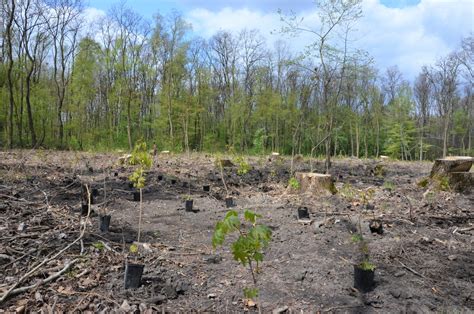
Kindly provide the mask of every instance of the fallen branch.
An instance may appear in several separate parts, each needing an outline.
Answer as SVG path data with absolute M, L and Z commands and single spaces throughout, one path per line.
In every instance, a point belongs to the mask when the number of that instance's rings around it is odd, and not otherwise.
M 355 304 L 353 305 L 349 305 L 335 306 L 328 308 L 322 310 L 323 313 L 328 312 L 333 312 L 335 310 L 339 310 L 352 308 L 364 306 L 361 304 Z
M 64 266 L 61 270 L 45 279 L 40 281 L 37 283 L 33 285 L 23 287 L 11 290 L 11 292 L 7 296 L 11 296 L 19 294 L 38 287 L 49 282 L 54 280 L 58 278 L 67 271 L 73 265 L 79 261 L 79 259 L 75 259 L 69 263 Z
M 414 274 L 425 279 L 429 279 L 427 277 L 423 275 L 411 268 L 407 266 L 400 261 L 398 262 L 405 268 Z
M 25 280 L 31 276 L 37 271 L 44 265 L 50 261 L 55 259 L 66 251 L 71 247 L 81 240 L 82 240 L 87 227 L 87 223 L 84 223 L 80 233 L 79 237 L 57 253 L 50 257 L 45 259 L 40 263 L 21 277 L 16 283 L 12 285 L 9 290 L 6 291 L 0 299 L 0 304 L 2 304 L 19 285 Z M 87 215 L 86 220 L 89 218 L 90 212 L 90 196 L 89 199 L 89 210 Z M 88 188 L 86 184 L 87 191 Z

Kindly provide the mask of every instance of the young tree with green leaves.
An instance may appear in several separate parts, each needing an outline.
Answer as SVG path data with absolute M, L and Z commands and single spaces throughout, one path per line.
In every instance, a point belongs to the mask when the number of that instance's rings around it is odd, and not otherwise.
M 140 194 L 139 215 L 138 234 L 137 238 L 137 242 L 140 242 L 141 229 L 142 219 L 142 201 L 143 191 L 142 191 L 146 184 L 146 176 L 145 171 L 151 168 L 153 159 L 148 152 L 146 143 L 142 141 L 138 141 L 135 145 L 130 158 L 129 163 L 131 165 L 135 165 L 136 167 L 135 171 L 130 175 L 129 180 L 133 182 L 133 186 L 139 190 Z
M 251 210 L 245 210 L 244 215 L 244 221 L 250 223 L 250 226 L 244 228 L 237 212 L 233 210 L 228 212 L 223 220 L 218 222 L 216 225 L 212 240 L 213 247 L 215 248 L 224 244 L 225 239 L 228 234 L 237 233 L 239 238 L 231 244 L 231 251 L 235 260 L 239 262 L 242 266 L 247 267 L 252 277 L 254 288 L 244 287 L 244 297 L 251 299 L 258 297 L 257 274 L 259 271 L 259 265 L 263 260 L 263 249 L 268 246 L 272 235 L 271 230 L 267 226 L 257 223 L 257 219 L 262 217 Z

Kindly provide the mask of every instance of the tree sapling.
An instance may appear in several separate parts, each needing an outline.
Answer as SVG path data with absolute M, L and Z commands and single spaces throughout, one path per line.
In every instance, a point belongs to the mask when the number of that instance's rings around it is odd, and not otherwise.
M 354 265 L 354 287 L 358 289 L 363 292 L 367 292 L 372 290 L 374 286 L 375 265 L 370 262 L 370 255 L 367 243 L 362 235 L 360 221 L 359 219 L 359 232 L 352 236 L 352 241 L 358 244 L 359 253 L 359 262 Z
M 253 288 L 244 287 L 244 296 L 248 299 L 258 298 L 257 278 L 256 275 L 259 271 L 259 262 L 263 262 L 263 254 L 262 250 L 267 247 L 271 239 L 272 233 L 269 227 L 257 223 L 257 218 L 262 217 L 250 210 L 245 210 L 244 215 L 244 221 L 250 223 L 250 226 L 244 227 L 240 220 L 237 212 L 231 209 L 222 221 L 217 222 L 213 236 L 212 243 L 214 248 L 224 243 L 225 238 L 228 234 L 236 232 L 238 236 L 237 240 L 231 244 L 231 249 L 234 259 L 239 262 L 242 266 L 247 267 L 252 277 L 253 284 Z
M 130 175 L 129 179 L 133 184 L 135 188 L 139 189 L 140 196 L 139 201 L 140 201 L 139 208 L 139 218 L 138 231 L 137 242 L 140 242 L 141 227 L 142 217 L 142 207 L 143 189 L 146 183 L 145 175 L 145 171 L 151 167 L 152 163 L 152 159 L 147 150 L 146 143 L 141 141 L 139 141 L 135 146 L 130 159 L 129 164 L 137 166 L 134 172 Z

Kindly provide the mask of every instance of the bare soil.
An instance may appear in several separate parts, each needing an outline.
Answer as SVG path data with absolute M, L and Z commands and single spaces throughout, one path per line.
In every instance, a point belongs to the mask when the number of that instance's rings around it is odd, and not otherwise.
M 0 306 L 5 312 L 20 311 L 162 312 L 256 312 L 257 308 L 243 300 L 242 289 L 251 285 L 252 280 L 247 270 L 233 260 L 228 247 L 213 249 L 211 239 L 216 222 L 224 217 L 227 211 L 224 200 L 226 192 L 214 157 L 205 155 L 164 155 L 155 157 L 154 167 L 147 173 L 147 185 L 143 194 L 143 229 L 139 261 L 145 264 L 142 287 L 134 290 L 124 290 L 124 265 L 131 244 L 136 240 L 139 206 L 133 199 L 127 178 L 133 169 L 118 165 L 119 154 L 101 154 L 23 150 L 0 152 L 0 297 L 14 285 L 18 288 L 38 284 L 31 289 L 8 297 Z M 229 192 L 237 203 L 235 210 L 252 209 L 263 216 L 260 221 L 273 229 L 273 239 L 267 249 L 258 276 L 260 295 L 258 302 L 264 313 L 285 307 L 287 312 L 387 313 L 474 312 L 474 254 L 473 249 L 474 195 L 442 191 L 433 186 L 420 187 L 417 183 L 429 174 L 432 163 L 344 159 L 334 161 L 332 172 L 338 191 L 335 195 L 301 195 L 287 186 L 290 175 L 290 159 L 270 160 L 265 157 L 249 157 L 250 171 L 242 176 L 237 174 L 238 166 L 225 168 L 224 174 Z M 353 265 L 359 261 L 359 251 L 350 238 L 356 232 L 359 221 L 370 250 L 371 262 L 376 265 L 376 287 L 371 293 L 361 293 L 353 288 Z M 86 183 L 99 191 L 90 219 L 80 218 L 81 185 Z M 36 265 L 60 251 L 79 237 L 82 224 L 87 226 L 83 238 L 57 257 L 53 258 L 20 283 L 19 279 Z M 106 208 L 112 214 L 111 229 L 107 234 L 99 232 L 97 212 Z M 310 210 L 311 225 L 298 222 L 296 215 L 299 206 L 305 206 Z M 381 220 L 384 231 L 382 235 L 370 233 L 369 222 L 375 218 Z M 189 194 L 194 200 L 195 213 L 184 211 L 184 197 Z M 76 261 L 64 274 L 46 283 L 41 280 L 58 273 L 70 261 Z M 310 171 L 309 160 L 300 160 L 293 166 L 296 171 Z M 323 172 L 324 162 L 316 160 L 313 164 L 314 170 Z M 203 191 L 202 185 L 211 185 L 210 193 Z

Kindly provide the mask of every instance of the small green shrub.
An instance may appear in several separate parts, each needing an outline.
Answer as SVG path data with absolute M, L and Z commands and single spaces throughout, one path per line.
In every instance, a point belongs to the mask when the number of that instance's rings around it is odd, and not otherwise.
M 231 251 L 235 260 L 239 262 L 243 267 L 248 267 L 251 274 L 254 285 L 252 288 L 244 288 L 244 296 L 251 299 L 258 297 L 258 292 L 256 276 L 258 269 L 259 262 L 263 262 L 263 249 L 268 246 L 271 239 L 272 233 L 268 227 L 257 223 L 257 219 L 261 216 L 249 210 L 245 210 L 244 215 L 244 221 L 250 223 L 250 226 L 244 227 L 236 211 L 230 210 L 222 221 L 217 222 L 212 239 L 212 244 L 214 248 L 223 245 L 227 234 L 236 233 L 240 236 L 231 244 Z
M 374 264 L 371 263 L 367 260 L 363 260 L 365 261 L 362 261 L 359 265 L 360 268 L 367 271 L 372 271 L 376 269 L 374 268 L 376 268 Z
M 451 190 L 449 182 L 449 178 L 446 176 L 436 176 L 436 178 L 437 188 L 442 191 L 449 191 Z
M 300 184 L 298 180 L 294 177 L 291 177 L 289 180 L 288 185 L 289 183 L 290 188 L 294 189 L 295 190 L 301 189 L 300 188 Z
M 429 178 L 424 178 L 422 179 L 418 182 L 417 183 L 418 186 L 422 188 L 426 188 L 429 184 Z
M 395 184 L 391 181 L 385 181 L 383 185 L 383 188 L 386 190 L 390 191 L 390 192 L 394 190 L 395 188 Z
M 238 175 L 243 175 L 247 173 L 251 170 L 251 167 L 247 162 L 242 156 L 239 156 L 234 159 L 234 163 L 238 165 L 238 167 L 237 171 Z
M 341 195 L 343 197 L 349 200 L 353 200 L 356 194 L 356 192 L 352 185 L 348 183 L 344 183 L 344 184 L 340 190 L 339 192 Z

